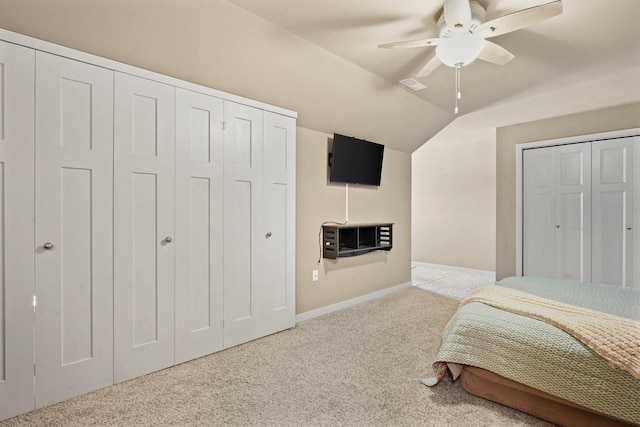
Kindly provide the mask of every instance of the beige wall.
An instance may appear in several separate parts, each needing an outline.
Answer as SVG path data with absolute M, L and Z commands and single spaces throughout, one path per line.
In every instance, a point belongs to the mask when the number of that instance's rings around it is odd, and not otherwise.
M 496 183 L 495 166 L 495 138 L 462 141 L 447 137 L 428 142 L 412 154 L 412 260 L 415 261 L 493 271 L 495 270 L 495 187 Z
M 334 260 L 322 259 L 318 265 L 319 249 L 318 235 L 321 224 L 326 221 L 345 221 L 345 184 L 327 184 L 327 154 L 331 135 L 299 127 L 297 135 L 297 263 L 297 312 L 301 313 L 404 283 L 410 282 L 411 242 L 411 155 L 386 148 L 384 154 L 381 187 L 349 186 L 349 223 L 394 222 L 393 249 L 389 252 L 379 251 L 360 256 Z M 319 282 L 312 282 L 312 272 L 315 268 L 319 270 Z
M 515 189 L 516 155 L 515 148 L 517 144 L 538 141 L 640 127 L 640 103 L 615 107 L 509 126 L 497 128 L 497 142 L 496 161 L 497 175 L 496 198 L 496 273 L 498 279 L 516 274 L 516 237 L 515 233 L 516 213 L 516 193 Z

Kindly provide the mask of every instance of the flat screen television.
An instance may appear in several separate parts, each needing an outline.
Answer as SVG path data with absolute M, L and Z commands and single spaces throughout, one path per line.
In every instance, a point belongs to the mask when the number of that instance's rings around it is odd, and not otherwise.
M 338 134 L 334 134 L 333 149 L 331 159 L 330 182 L 379 186 L 380 184 L 383 159 L 384 145 Z

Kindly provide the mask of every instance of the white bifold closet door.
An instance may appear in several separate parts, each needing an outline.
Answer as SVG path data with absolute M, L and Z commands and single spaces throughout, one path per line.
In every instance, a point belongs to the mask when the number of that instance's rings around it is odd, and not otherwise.
M 113 384 L 113 236 L 112 232 L 113 192 L 112 158 L 113 148 L 113 71 L 41 52 L 36 53 L 36 190 L 35 194 L 36 294 L 37 298 L 35 354 L 36 366 L 35 386 L 37 408 Z
M 34 202 L 33 192 L 34 184 L 34 74 L 35 54 L 33 50 L 0 41 L 0 420 L 34 409 L 34 309 L 33 304 L 34 286 L 34 233 L 33 224 Z
M 560 279 L 568 279 L 591 283 L 591 152 L 590 143 L 581 143 L 555 147 L 556 155 L 556 230 L 556 277 Z
M 554 147 L 525 150 L 523 154 L 523 272 L 524 276 L 545 277 L 556 277 L 556 212 L 555 151 Z
M 622 138 L 613 140 L 598 141 L 592 142 L 593 164 L 593 273 L 592 278 L 593 282 L 612 285 L 633 286 L 633 255 L 632 251 L 633 237 L 632 231 L 633 225 L 633 138 Z
M 264 249 L 264 267 L 262 276 L 263 298 L 263 336 L 295 326 L 295 201 L 296 159 L 296 128 L 294 119 L 265 111 L 264 116 L 263 183 L 264 193 L 264 229 L 267 230 Z
M 175 243 L 176 269 L 175 300 L 176 315 L 175 328 L 175 362 L 179 363 L 219 351 L 223 348 L 223 256 L 223 103 L 221 99 L 177 88 L 176 97 L 176 166 L 175 175 L 176 197 L 176 239 Z
M 262 263 L 267 231 L 263 227 L 262 161 L 263 155 L 263 110 L 225 101 L 224 106 L 225 133 L 224 138 L 224 225 L 225 229 L 224 242 L 224 344 L 226 348 L 261 337 L 263 304 L 262 287 Z
M 523 157 L 524 178 L 523 183 L 523 275 L 535 276 L 577 280 L 587 282 L 591 282 L 591 152 L 590 143 L 582 143 L 562 146 L 524 150 Z
M 174 111 L 175 87 L 121 73 L 115 73 L 114 170 L 114 227 L 116 251 L 114 255 L 114 347 L 115 382 L 121 381 L 174 365 Z

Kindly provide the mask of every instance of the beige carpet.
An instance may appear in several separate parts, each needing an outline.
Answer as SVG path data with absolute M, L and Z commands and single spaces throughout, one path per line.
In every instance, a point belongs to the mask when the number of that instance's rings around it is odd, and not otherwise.
M 431 389 L 417 381 L 430 373 L 430 366 L 439 342 L 439 334 L 457 306 L 457 301 L 412 287 L 382 298 L 300 323 L 296 328 L 168 369 L 113 386 L 5 421 L 1 426 L 28 425 L 160 425 L 375 426 L 517 426 L 549 424 L 514 410 L 474 397 L 461 390 L 458 383 L 444 382 Z

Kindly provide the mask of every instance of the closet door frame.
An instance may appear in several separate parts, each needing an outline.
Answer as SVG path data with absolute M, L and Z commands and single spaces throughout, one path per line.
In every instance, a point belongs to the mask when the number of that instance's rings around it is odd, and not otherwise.
M 515 202 L 516 216 L 515 232 L 516 240 L 515 244 L 516 258 L 516 276 L 523 276 L 523 190 L 522 192 L 523 151 L 527 149 L 570 144 L 616 138 L 635 137 L 640 136 L 640 128 L 632 128 L 623 130 L 575 136 L 564 138 L 545 140 L 519 144 L 516 145 L 516 171 L 515 190 L 516 198 Z M 634 240 L 639 242 L 638 231 L 634 231 Z M 637 217 L 640 207 L 636 204 L 634 212 Z M 636 166 L 640 160 L 636 155 Z

